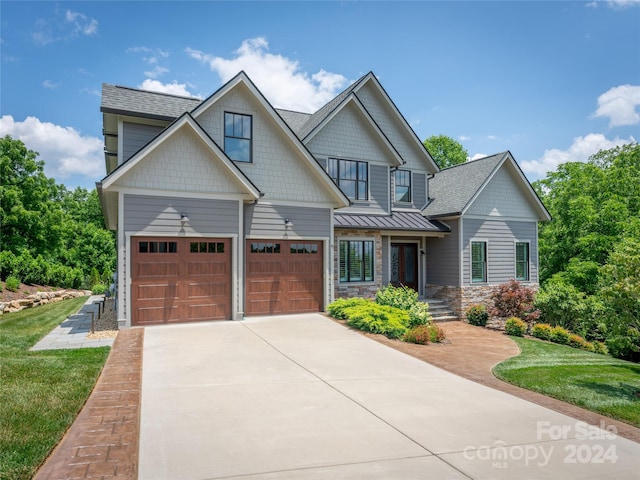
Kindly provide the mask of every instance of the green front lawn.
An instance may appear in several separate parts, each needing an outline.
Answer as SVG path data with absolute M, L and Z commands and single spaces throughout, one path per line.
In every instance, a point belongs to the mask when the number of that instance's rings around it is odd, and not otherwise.
M 109 353 L 109 347 L 85 349 L 28 352 L 29 348 L 70 315 L 78 311 L 87 299 L 81 297 L 0 316 L 0 478 L 4 480 L 29 479 L 61 438 L 81 409 L 94 386 Z
M 544 394 L 633 425 L 640 427 L 640 364 L 619 360 L 609 356 L 596 354 L 561 345 L 553 344 L 525 338 L 511 337 L 519 346 L 522 353 L 499 364 L 494 369 L 494 373 L 498 378 L 521 387 Z

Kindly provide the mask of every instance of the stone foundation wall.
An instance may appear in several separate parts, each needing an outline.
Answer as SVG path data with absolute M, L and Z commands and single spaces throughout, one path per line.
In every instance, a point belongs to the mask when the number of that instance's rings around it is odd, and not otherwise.
M 59 290 L 61 291 L 47 292 L 38 292 L 30 295 L 22 299 L 15 300 L 8 302 L 0 302 L 0 315 L 7 313 L 12 313 L 20 311 L 26 308 L 30 308 L 45 304 L 58 302 L 66 299 L 89 295 L 91 292 L 79 291 L 71 291 Z
M 448 303 L 449 307 L 458 315 L 461 320 L 465 320 L 465 312 L 471 306 L 477 304 L 484 304 L 488 311 L 493 305 L 491 297 L 499 285 L 473 285 L 461 287 L 444 286 L 436 285 L 427 285 L 427 297 L 442 300 Z M 504 326 L 504 319 L 500 319 L 496 317 L 491 317 L 489 323 Z M 532 289 L 537 292 L 539 284 L 525 284 L 525 286 Z

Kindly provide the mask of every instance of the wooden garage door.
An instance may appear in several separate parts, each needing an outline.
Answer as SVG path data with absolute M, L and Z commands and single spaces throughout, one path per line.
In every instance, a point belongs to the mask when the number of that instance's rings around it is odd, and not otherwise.
M 225 319 L 231 319 L 231 243 L 229 239 L 133 237 L 131 242 L 132 288 L 131 286 L 132 325 L 143 325 Z
M 299 241 L 248 240 L 246 244 L 246 284 L 245 315 L 253 315 L 316 312 L 323 310 L 323 250 L 321 241 Z

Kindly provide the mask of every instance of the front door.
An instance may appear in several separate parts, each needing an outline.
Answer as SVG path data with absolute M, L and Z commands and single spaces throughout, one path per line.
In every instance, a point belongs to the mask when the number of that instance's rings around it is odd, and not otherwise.
M 391 244 L 391 285 L 398 286 L 404 285 L 418 291 L 418 272 L 417 249 L 417 245 L 408 243 L 397 243 Z

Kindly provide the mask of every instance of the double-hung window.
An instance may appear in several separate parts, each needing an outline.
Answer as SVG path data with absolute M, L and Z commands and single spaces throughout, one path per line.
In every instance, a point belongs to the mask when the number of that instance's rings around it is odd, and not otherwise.
M 487 242 L 483 241 L 471 241 L 471 279 L 472 283 L 480 283 L 487 282 Z
M 340 282 L 365 282 L 374 281 L 374 240 L 341 240 L 339 244 L 340 248 L 339 270 Z
M 411 172 L 406 170 L 396 170 L 394 180 L 395 178 L 395 202 L 400 202 L 411 203 Z
M 329 175 L 340 188 L 348 198 L 356 200 L 368 200 L 368 163 L 363 161 L 346 160 L 333 158 L 329 158 L 328 163 L 328 171 Z
M 516 280 L 523 281 L 530 281 L 529 256 L 529 242 L 516 242 L 515 247 L 515 260 Z
M 224 150 L 228 157 L 232 160 L 244 162 L 252 162 L 252 116 L 236 113 L 224 112 Z

